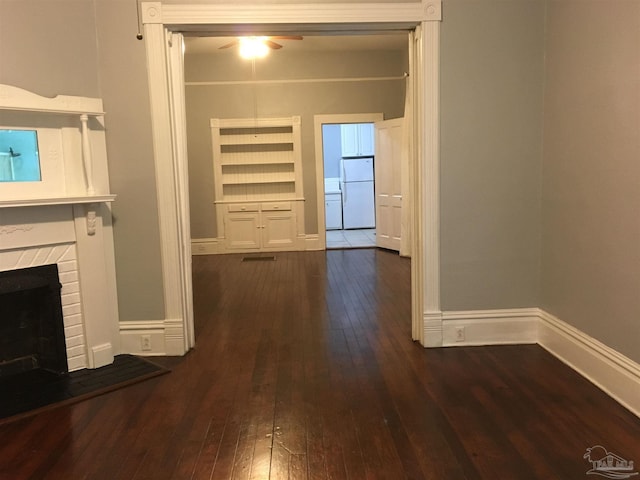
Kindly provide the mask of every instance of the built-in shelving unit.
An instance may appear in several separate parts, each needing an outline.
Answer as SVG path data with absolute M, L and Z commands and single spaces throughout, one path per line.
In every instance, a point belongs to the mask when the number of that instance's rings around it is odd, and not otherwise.
M 219 239 L 225 247 L 224 251 L 285 250 L 298 250 L 300 233 L 297 226 L 303 224 L 303 191 L 301 157 L 300 116 L 279 118 L 223 119 L 210 119 L 212 140 L 215 189 L 215 199 Z

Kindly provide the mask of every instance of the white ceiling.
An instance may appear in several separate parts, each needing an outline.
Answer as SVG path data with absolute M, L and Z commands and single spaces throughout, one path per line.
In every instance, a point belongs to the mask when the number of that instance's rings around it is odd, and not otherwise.
M 402 50 L 407 48 L 407 33 L 385 33 L 377 35 L 346 35 L 336 36 L 306 35 L 303 40 L 293 40 L 279 39 L 275 41 L 283 46 L 282 50 L 302 52 L 311 51 L 364 51 L 368 50 L 379 51 L 387 51 Z M 237 37 L 185 37 L 186 54 L 223 53 L 235 50 L 231 48 L 221 50 L 218 48 L 232 41 Z

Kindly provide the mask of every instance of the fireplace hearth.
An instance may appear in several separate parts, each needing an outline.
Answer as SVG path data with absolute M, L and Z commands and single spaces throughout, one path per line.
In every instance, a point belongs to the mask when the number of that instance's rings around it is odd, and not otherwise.
M 6 381 L 22 375 L 32 376 L 40 374 L 48 374 L 62 375 L 68 372 L 63 315 L 61 300 L 61 288 L 57 264 L 0 272 L 0 380 Z

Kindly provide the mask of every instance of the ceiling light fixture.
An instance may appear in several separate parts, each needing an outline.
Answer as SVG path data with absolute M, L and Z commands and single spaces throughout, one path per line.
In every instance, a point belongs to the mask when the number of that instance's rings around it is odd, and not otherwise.
M 263 58 L 268 54 L 269 48 L 266 43 L 269 37 L 241 37 L 239 40 L 239 52 L 241 57 L 247 59 Z

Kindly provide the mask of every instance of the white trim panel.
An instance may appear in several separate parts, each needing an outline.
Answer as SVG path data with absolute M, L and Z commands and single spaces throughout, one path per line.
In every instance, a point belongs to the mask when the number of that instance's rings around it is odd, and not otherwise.
M 582 375 L 636 415 L 640 417 L 640 365 L 623 355 L 581 331 L 546 312 L 540 311 L 538 342 L 545 349 Z
M 325 248 L 322 241 L 321 243 L 320 234 L 306 234 L 304 239 L 305 251 L 313 251 L 324 250 Z
M 143 356 L 177 356 L 184 355 L 184 342 L 183 323 L 182 319 L 165 319 L 167 320 L 137 321 L 124 321 L 120 322 L 120 333 L 122 352 Z
M 144 23 L 163 23 L 167 25 L 225 25 L 262 23 L 263 24 L 345 24 L 411 22 L 417 19 L 424 21 L 440 21 L 442 16 L 440 0 L 427 0 L 420 2 L 366 4 L 375 8 L 364 10 L 360 4 L 333 3 L 330 8 L 321 3 L 297 4 L 279 4 L 275 5 L 263 4 L 246 5 L 208 4 L 175 5 L 156 2 L 142 3 L 142 17 Z
M 192 255 L 206 255 L 217 254 L 222 253 L 222 246 L 224 243 L 224 239 L 212 238 L 200 238 L 198 239 L 191 239 L 191 247 Z
M 503 344 L 536 344 L 539 318 L 539 309 L 519 309 L 443 312 L 442 316 L 443 322 L 442 336 L 444 346 L 498 345 Z
M 640 417 L 640 365 L 632 360 L 556 317 L 538 308 L 461 311 L 443 312 L 440 316 L 436 315 L 425 316 L 425 337 L 437 337 L 441 331 L 444 346 L 482 346 L 508 344 L 538 344 L 594 384 L 636 415 Z M 442 330 L 437 329 L 440 323 Z

